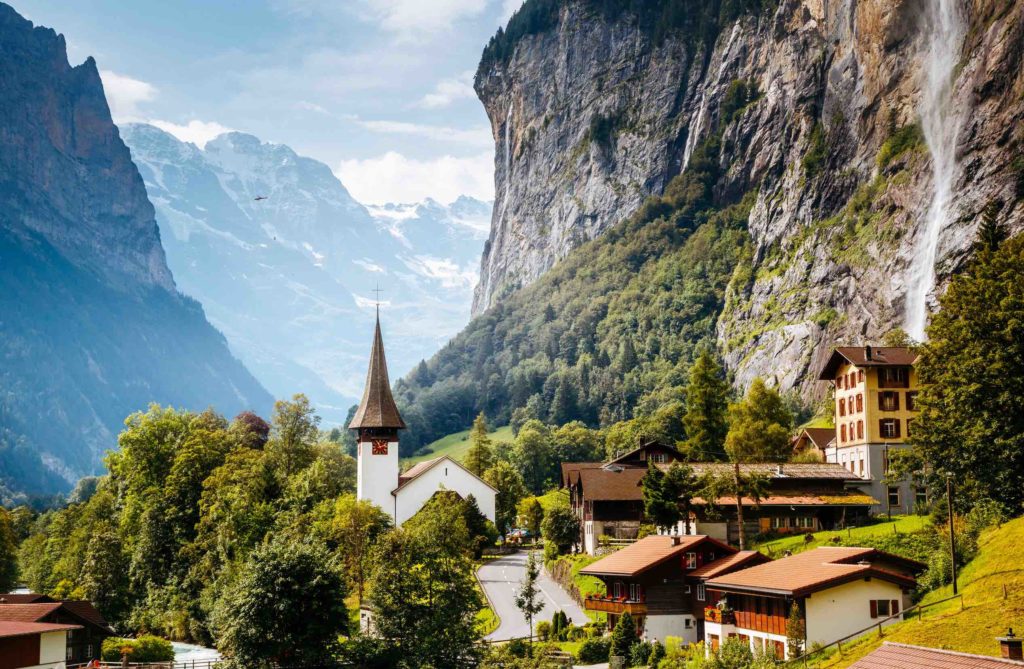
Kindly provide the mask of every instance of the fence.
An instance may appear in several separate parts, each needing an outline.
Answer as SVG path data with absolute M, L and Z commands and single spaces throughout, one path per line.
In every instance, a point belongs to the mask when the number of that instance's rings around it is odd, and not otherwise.
M 806 667 L 810 658 L 820 654 L 834 646 L 842 656 L 842 644 L 862 636 L 876 629 L 879 637 L 883 636 L 883 627 L 886 623 L 897 619 L 910 620 L 915 612 L 920 620 L 924 610 L 959 598 L 962 610 L 964 605 L 962 593 L 951 597 L 924 605 L 914 605 L 900 613 L 894 614 L 880 620 L 867 627 L 828 644 L 815 649 L 797 658 L 787 661 L 782 665 L 789 667 L 801 664 Z

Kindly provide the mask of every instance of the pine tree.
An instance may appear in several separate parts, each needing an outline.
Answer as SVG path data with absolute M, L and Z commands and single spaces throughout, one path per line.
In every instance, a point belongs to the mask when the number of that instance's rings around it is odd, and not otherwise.
M 664 488 L 674 501 L 684 524 L 684 533 L 689 535 L 691 527 L 690 514 L 693 498 L 699 495 L 704 486 L 701 480 L 697 477 L 692 468 L 688 464 L 675 462 L 671 466 L 665 478 Z
M 725 456 L 724 445 L 728 430 L 727 413 L 730 389 L 724 378 L 724 371 L 710 351 L 705 348 L 690 369 L 686 400 L 686 412 L 683 421 L 687 436 L 686 447 L 693 461 L 723 460 Z
M 983 208 L 982 219 L 977 232 L 974 248 L 976 253 L 994 253 L 1008 236 L 1008 232 L 998 216 L 1004 204 L 999 200 L 992 200 Z
M 629 612 L 625 612 L 619 619 L 613 631 L 611 638 L 610 657 L 623 657 L 628 658 L 631 647 L 638 641 L 638 637 L 634 620 L 632 616 Z
M 801 656 L 804 648 L 806 633 L 806 628 L 803 616 L 798 603 L 794 601 L 791 606 L 790 612 L 786 625 L 786 631 L 788 652 L 789 658 L 796 658 Z
M 645 516 L 659 528 L 667 529 L 675 526 L 679 519 L 679 509 L 671 490 L 666 490 L 666 475 L 650 460 L 648 466 L 648 471 L 641 481 L 642 493 Z
M 478 476 L 482 476 L 494 463 L 494 458 L 492 450 L 492 441 L 488 434 L 488 428 L 485 416 L 482 411 L 474 420 L 470 436 L 471 445 L 466 454 L 464 462 L 466 468 Z

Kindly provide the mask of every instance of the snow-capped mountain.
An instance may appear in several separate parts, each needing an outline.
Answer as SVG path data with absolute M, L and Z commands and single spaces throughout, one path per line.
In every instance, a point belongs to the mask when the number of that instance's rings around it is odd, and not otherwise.
M 224 332 L 233 351 L 277 398 L 301 391 L 312 397 L 327 425 L 340 423 L 362 388 L 377 283 L 382 290 L 382 317 L 393 374 L 399 375 L 430 355 L 468 321 L 477 265 L 490 220 L 490 204 L 464 197 L 447 206 L 434 202 L 366 207 L 355 200 L 326 164 L 296 154 L 288 146 L 266 143 L 250 135 L 232 132 L 219 136 L 200 149 L 148 124 L 127 124 L 120 129 L 154 204 L 169 265 L 181 290 L 201 301 L 211 322 Z

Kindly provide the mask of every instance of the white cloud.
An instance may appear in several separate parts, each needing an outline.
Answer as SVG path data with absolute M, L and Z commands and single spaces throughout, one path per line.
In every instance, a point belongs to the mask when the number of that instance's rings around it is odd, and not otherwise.
M 477 272 L 471 267 L 461 268 L 452 260 L 445 258 L 440 258 L 424 255 L 418 255 L 411 258 L 403 258 L 403 262 L 410 270 L 423 277 L 440 282 L 442 288 L 458 288 L 471 289 L 476 285 L 478 278 Z
M 473 72 L 466 72 L 456 78 L 443 79 L 437 83 L 434 90 L 422 97 L 418 103 L 419 106 L 432 109 L 446 107 L 458 100 L 476 97 L 472 84 Z
M 329 111 L 321 105 L 303 100 L 295 103 L 296 108 L 304 111 L 308 111 L 330 116 L 331 115 Z
M 371 131 L 386 134 L 395 134 L 415 136 L 441 142 L 450 142 L 479 147 L 493 147 L 493 140 L 490 129 L 484 125 L 469 129 L 464 129 L 401 121 L 352 119 L 359 125 Z
M 493 156 L 490 151 L 469 157 L 458 158 L 448 155 L 428 160 L 416 160 L 391 150 L 383 155 L 363 160 L 344 160 L 335 172 L 355 198 L 361 202 L 371 204 L 383 204 L 391 202 L 416 202 L 430 197 L 447 202 L 453 201 L 460 195 L 467 195 L 484 200 L 493 199 Z
M 116 123 L 139 121 L 143 119 L 143 114 L 139 107 L 144 103 L 152 101 L 157 97 L 158 89 L 150 83 L 136 79 L 107 70 L 101 70 L 100 74 L 107 100 L 113 119 Z
M 386 274 L 386 269 L 368 259 L 354 259 L 352 262 L 363 269 L 370 272 Z
M 207 142 L 222 134 L 233 131 L 233 129 L 215 122 L 207 122 L 196 120 L 189 121 L 185 126 L 162 120 L 148 120 L 149 123 L 173 135 L 181 141 L 194 143 L 200 148 L 204 148 Z
M 393 33 L 400 39 L 412 40 L 431 34 L 448 31 L 453 27 L 453 23 L 461 19 L 478 15 L 486 8 L 487 0 L 431 0 L 427 3 L 423 0 L 363 0 L 366 10 L 380 25 L 382 29 Z

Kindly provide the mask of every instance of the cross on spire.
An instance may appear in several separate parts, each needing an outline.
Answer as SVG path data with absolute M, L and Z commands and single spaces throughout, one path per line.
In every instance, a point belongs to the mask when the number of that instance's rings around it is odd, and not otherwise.
M 383 291 L 379 286 L 379 282 L 371 292 L 375 293 L 376 299 L 376 308 L 379 316 L 379 310 L 381 299 L 381 294 Z

